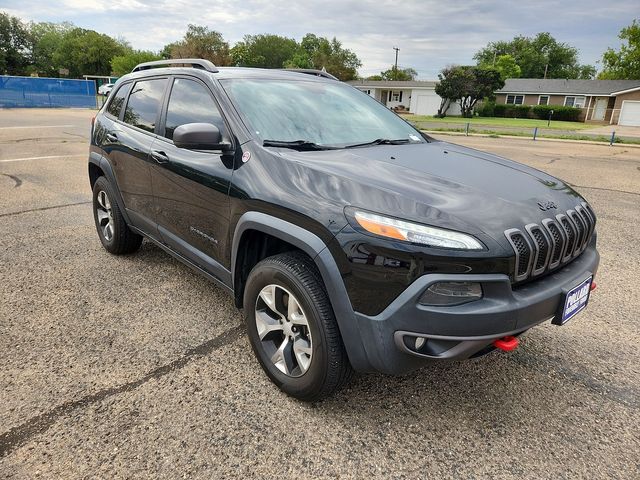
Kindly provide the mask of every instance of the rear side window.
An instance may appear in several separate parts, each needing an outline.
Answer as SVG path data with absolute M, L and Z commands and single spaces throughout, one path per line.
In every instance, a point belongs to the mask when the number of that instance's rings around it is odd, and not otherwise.
M 165 137 L 172 140 L 174 131 L 178 126 L 190 123 L 208 123 L 213 124 L 223 131 L 223 123 L 221 115 L 218 108 L 209 91 L 206 87 L 198 82 L 192 80 L 181 78 L 177 78 L 172 87 L 167 109 L 165 132 Z
M 154 131 L 155 125 L 167 79 L 151 79 L 136 82 L 130 93 L 124 115 L 124 122 L 150 132 Z
M 125 99 L 131 84 L 125 84 L 119 88 L 112 96 L 107 107 L 107 112 L 114 117 L 119 118 L 124 104 Z

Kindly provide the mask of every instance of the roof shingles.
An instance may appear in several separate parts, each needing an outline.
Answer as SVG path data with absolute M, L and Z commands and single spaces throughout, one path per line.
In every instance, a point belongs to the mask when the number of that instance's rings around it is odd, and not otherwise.
M 504 87 L 495 93 L 524 93 L 547 94 L 572 94 L 595 95 L 609 95 L 613 93 L 635 88 L 640 88 L 640 80 L 584 80 L 562 79 L 529 79 L 520 78 L 516 79 L 506 79 Z

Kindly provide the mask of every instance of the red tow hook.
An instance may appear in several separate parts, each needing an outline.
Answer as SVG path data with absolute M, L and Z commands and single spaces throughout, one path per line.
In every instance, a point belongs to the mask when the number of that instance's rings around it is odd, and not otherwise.
M 594 281 L 592 281 L 590 288 L 591 291 L 595 290 L 597 287 L 596 282 Z
M 516 337 L 512 336 L 506 336 L 499 339 L 496 339 L 493 343 L 495 347 L 503 351 L 509 352 L 514 350 L 519 346 L 519 341 Z

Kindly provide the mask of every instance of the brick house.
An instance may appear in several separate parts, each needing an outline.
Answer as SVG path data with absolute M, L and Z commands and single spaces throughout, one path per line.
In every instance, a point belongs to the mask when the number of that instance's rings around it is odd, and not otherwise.
M 496 103 L 522 105 L 561 105 L 574 107 L 583 109 L 579 120 L 634 126 L 640 126 L 640 80 L 578 80 L 556 79 L 522 79 L 507 79 L 503 88 L 496 92 Z

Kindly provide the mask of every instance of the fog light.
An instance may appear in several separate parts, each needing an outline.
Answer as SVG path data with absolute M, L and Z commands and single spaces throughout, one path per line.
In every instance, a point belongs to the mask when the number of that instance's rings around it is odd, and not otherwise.
M 418 302 L 423 305 L 438 306 L 452 306 L 459 305 L 481 299 L 483 295 L 481 284 L 474 282 L 437 282 L 428 287 Z

